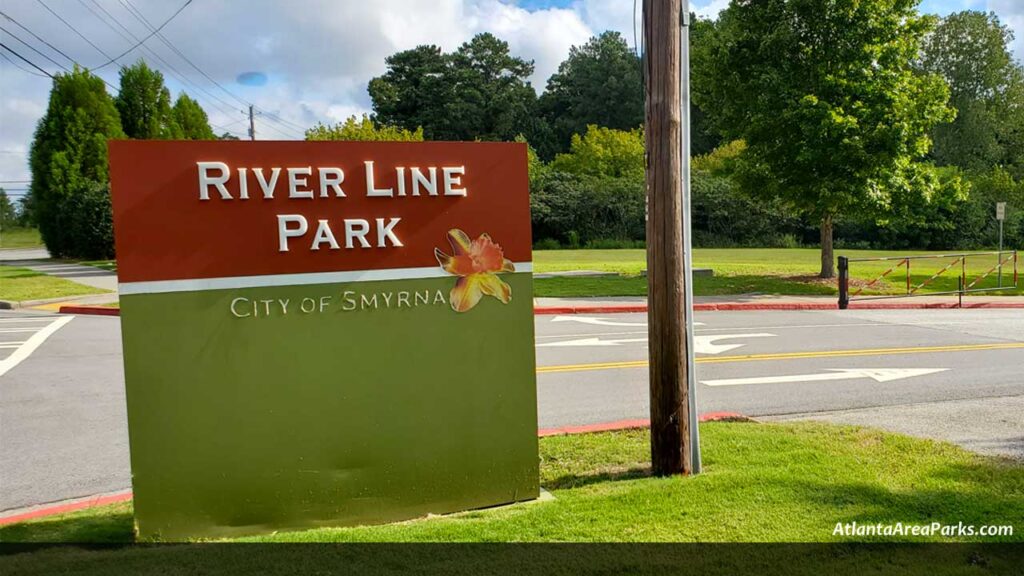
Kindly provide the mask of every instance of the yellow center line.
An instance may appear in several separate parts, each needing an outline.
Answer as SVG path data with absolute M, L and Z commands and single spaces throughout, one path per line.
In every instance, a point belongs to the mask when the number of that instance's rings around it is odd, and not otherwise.
M 1019 349 L 1024 348 L 1024 342 L 915 347 L 859 349 L 743 355 L 712 357 L 698 357 L 696 363 L 724 363 L 832 357 L 845 357 L 949 352 Z M 567 365 L 541 366 L 537 368 L 537 374 L 614 369 L 641 368 L 648 365 L 647 360 Z

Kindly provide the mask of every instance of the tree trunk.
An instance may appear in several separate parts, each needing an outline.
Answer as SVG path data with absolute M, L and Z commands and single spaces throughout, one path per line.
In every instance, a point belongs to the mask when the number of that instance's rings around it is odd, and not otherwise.
M 833 249 L 833 217 L 830 213 L 822 217 L 820 228 L 821 264 L 819 278 L 833 278 L 835 275 Z

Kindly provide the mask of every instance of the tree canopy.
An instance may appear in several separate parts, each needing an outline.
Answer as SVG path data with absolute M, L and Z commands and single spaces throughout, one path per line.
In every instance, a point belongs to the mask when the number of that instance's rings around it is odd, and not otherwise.
M 386 59 L 387 73 L 371 80 L 368 89 L 373 103 L 374 119 L 378 123 L 414 131 L 421 127 L 426 138 L 433 140 L 511 140 L 518 134 L 530 131 L 536 96 L 527 79 L 533 72 L 533 63 L 511 55 L 507 43 L 488 33 L 479 34 L 450 54 L 445 54 L 437 46 L 422 46 L 394 54 Z
M 107 258 L 113 256 L 113 238 L 108 185 L 107 140 L 125 137 L 115 103 L 107 93 L 103 80 L 77 67 L 71 72 L 54 76 L 47 110 L 37 127 L 30 153 L 32 206 L 45 244 L 53 257 Z
M 581 47 L 573 46 L 567 57 L 548 81 L 546 90 L 539 100 L 539 110 L 551 127 L 560 150 L 566 149 L 574 135 L 585 133 L 589 124 L 627 131 L 641 126 L 644 119 L 644 98 L 639 59 L 618 32 L 607 31 L 591 39 Z
M 924 36 L 933 26 L 933 19 L 917 13 L 917 0 L 764 0 L 756 2 L 734 2 L 721 15 L 715 35 L 709 39 L 708 63 L 698 83 L 701 103 L 717 102 L 720 126 L 729 137 L 745 139 L 748 147 L 742 156 L 738 176 L 745 189 L 771 197 L 783 197 L 821 225 L 822 277 L 833 277 L 832 220 L 843 211 L 885 209 L 897 198 L 916 192 L 929 193 L 939 182 L 915 161 L 927 154 L 931 143 L 928 133 L 936 124 L 953 119 L 953 111 L 946 106 L 948 91 L 941 77 L 920 72 L 914 68 Z
M 213 140 L 217 139 L 211 127 L 206 113 L 196 100 L 192 99 L 186 93 L 180 93 L 173 107 L 174 120 L 180 129 L 180 137 L 189 140 Z
M 122 127 L 127 137 L 135 139 L 171 139 L 180 138 L 182 134 L 172 109 L 170 93 L 164 84 L 163 74 L 149 67 L 145 62 L 141 60 L 134 65 L 121 68 L 119 93 L 115 99 L 115 103 L 121 118 Z
M 638 128 L 627 131 L 617 130 L 589 124 L 584 135 L 576 134 L 572 136 L 569 153 L 557 155 L 551 164 L 551 169 L 581 175 L 611 177 L 632 177 L 642 180 L 645 165 L 644 133 Z
M 1011 165 L 1020 176 L 1024 169 L 1024 70 L 1015 60 L 1009 47 L 1014 35 L 994 13 L 963 11 L 943 18 L 934 31 L 925 38 L 920 63 L 921 70 L 942 76 L 950 87 L 950 104 L 959 112 L 954 122 L 937 125 L 932 132 L 935 144 L 932 156 L 938 164 L 959 166 L 964 169 L 986 169 L 999 165 Z
M 306 131 L 305 136 L 308 141 L 424 141 L 423 128 L 418 128 L 414 131 L 392 126 L 376 126 L 367 114 L 360 117 L 354 115 L 348 118 L 343 122 L 330 126 L 320 123 L 316 126 Z

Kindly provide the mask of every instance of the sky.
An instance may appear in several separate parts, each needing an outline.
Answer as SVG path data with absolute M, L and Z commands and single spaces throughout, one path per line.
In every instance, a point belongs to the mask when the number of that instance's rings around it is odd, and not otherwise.
M 491 32 L 508 42 L 513 53 L 536 63 L 531 82 L 539 93 L 572 46 L 583 44 L 590 37 L 608 29 L 621 32 L 630 44 L 635 43 L 633 0 L 220 0 L 194 0 L 160 31 L 166 42 L 155 36 L 116 62 L 127 65 L 142 57 L 162 71 L 174 98 L 182 89 L 203 105 L 217 134 L 227 131 L 244 138 L 247 126 L 246 103 L 255 104 L 257 139 L 300 139 L 304 130 L 318 122 L 335 123 L 351 115 L 370 112 L 371 103 L 365 87 L 370 79 L 385 72 L 384 58 L 390 54 L 422 44 L 434 44 L 451 51 L 479 32 Z M 0 41 L 51 74 L 73 65 L 64 55 L 91 69 L 126 51 L 149 34 L 143 19 L 158 27 L 183 5 L 185 0 L 0 0 Z M 45 112 L 51 80 L 7 52 L 0 60 L 0 183 L 13 197 L 23 193 L 30 176 L 26 160 L 35 125 Z M 922 0 L 921 11 L 943 15 L 965 9 L 992 10 L 1017 33 L 1014 52 L 1024 59 L 1024 0 Z M 715 17 L 729 0 L 692 0 L 692 9 L 702 16 Z M 118 83 L 117 66 L 112 64 L 97 71 L 114 88 Z M 55 52 L 32 34 L 64 53 Z

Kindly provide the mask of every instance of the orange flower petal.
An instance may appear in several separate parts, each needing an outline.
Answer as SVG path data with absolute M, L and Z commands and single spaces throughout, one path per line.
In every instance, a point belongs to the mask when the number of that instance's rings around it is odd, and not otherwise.
M 487 273 L 485 274 L 476 274 L 472 276 L 479 283 L 480 289 L 483 293 L 498 298 L 502 303 L 506 304 L 510 302 L 511 298 L 511 287 L 496 275 Z
M 504 259 L 503 252 L 500 246 L 492 241 L 489 235 L 485 233 L 472 242 L 471 252 L 477 272 L 497 272 L 502 270 Z
M 513 263 L 507 259 L 503 259 L 503 263 L 502 265 L 501 272 L 515 272 L 515 268 Z
M 474 273 L 473 259 L 467 255 L 450 256 L 446 254 L 439 249 L 435 248 L 435 256 L 441 267 L 449 273 L 461 276 L 465 276 Z
M 450 292 L 450 303 L 452 308 L 457 312 L 465 312 L 471 309 L 479 302 L 483 295 L 477 273 L 469 276 L 460 276 Z
M 466 233 L 459 229 L 451 229 L 447 235 L 455 256 L 471 253 L 472 242 Z

